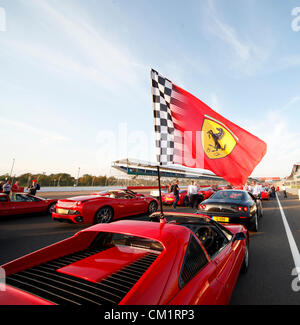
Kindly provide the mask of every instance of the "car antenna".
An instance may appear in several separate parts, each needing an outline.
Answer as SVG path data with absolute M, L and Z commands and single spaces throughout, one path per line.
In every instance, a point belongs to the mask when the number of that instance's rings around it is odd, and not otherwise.
M 160 212 L 160 223 L 164 224 L 166 223 L 166 219 L 163 211 L 163 207 L 162 200 L 161 191 L 160 174 L 160 167 L 161 166 L 157 165 L 157 172 L 158 180 L 159 196 Z

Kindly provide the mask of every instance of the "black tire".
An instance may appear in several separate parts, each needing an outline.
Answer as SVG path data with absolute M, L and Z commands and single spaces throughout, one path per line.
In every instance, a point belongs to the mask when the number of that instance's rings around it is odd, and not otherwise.
M 109 222 L 113 221 L 113 210 L 111 207 L 107 206 L 108 207 L 103 207 L 97 211 L 97 212 L 94 218 L 94 224 L 105 223 L 111 223 Z
M 241 269 L 241 273 L 245 274 L 248 270 L 249 266 L 249 246 L 248 239 L 247 237 L 246 248 L 245 257 L 242 264 Z
M 51 215 L 52 215 L 53 212 L 55 212 L 55 207 L 56 203 L 57 202 L 53 203 L 48 206 L 47 213 Z
M 156 201 L 151 201 L 148 206 L 148 214 L 151 214 L 157 211 L 158 207 L 158 205 Z

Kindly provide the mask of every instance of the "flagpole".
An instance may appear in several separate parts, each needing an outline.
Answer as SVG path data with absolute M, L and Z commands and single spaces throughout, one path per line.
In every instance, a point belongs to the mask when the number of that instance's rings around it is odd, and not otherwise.
M 161 192 L 160 174 L 160 167 L 161 166 L 157 165 L 157 173 L 158 179 L 159 195 L 160 211 L 160 222 L 164 223 L 165 221 L 164 213 L 163 212 L 163 208 Z

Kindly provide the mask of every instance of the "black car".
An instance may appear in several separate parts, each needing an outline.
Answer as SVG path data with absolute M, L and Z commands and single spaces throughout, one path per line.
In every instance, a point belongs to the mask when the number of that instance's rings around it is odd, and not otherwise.
M 225 223 L 236 223 L 245 225 L 249 229 L 257 232 L 259 225 L 259 218 L 262 217 L 262 205 L 261 200 L 250 193 L 246 191 L 238 190 L 220 190 L 204 201 L 199 205 L 197 213 L 203 214 L 209 216 L 214 220 L 218 222 Z

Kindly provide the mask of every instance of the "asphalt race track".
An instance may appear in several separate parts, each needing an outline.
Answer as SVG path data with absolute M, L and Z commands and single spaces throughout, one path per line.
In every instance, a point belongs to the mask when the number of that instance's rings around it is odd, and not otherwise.
M 295 264 L 295 256 L 299 258 L 299 251 L 294 249 L 294 259 L 279 207 L 276 199 L 263 202 L 263 211 L 264 215 L 261 221 L 259 233 L 250 233 L 250 267 L 246 274 L 240 276 L 231 300 L 231 305 L 300 305 L 300 282 L 297 282 L 297 275 L 292 274 Z M 33 215 L 29 216 L 8 217 L 0 219 L 0 265 L 68 237 L 87 226 L 82 226 L 53 222 L 49 215 Z M 293 238 L 299 250 L 300 247 L 300 202 L 297 196 L 290 196 L 285 200 L 280 192 L 278 196 Z M 147 220 L 147 215 L 134 217 L 138 220 Z M 176 211 L 192 211 L 192 209 L 179 207 Z

